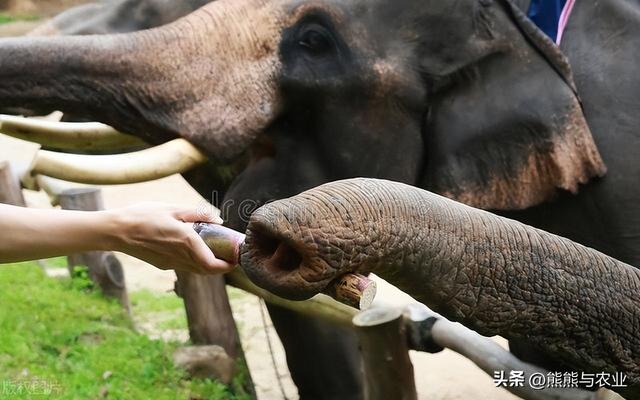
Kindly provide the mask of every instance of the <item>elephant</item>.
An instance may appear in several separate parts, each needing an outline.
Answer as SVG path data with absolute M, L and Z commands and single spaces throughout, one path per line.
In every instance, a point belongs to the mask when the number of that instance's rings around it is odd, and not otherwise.
M 356 177 L 381 178 L 420 187 L 477 208 L 489 210 L 593 248 L 629 265 L 640 266 L 640 191 L 634 184 L 640 174 L 636 153 L 640 140 L 635 130 L 640 118 L 636 96 L 640 82 L 632 72 L 640 57 L 634 47 L 640 32 L 638 5 L 620 0 L 577 2 L 559 48 L 524 15 L 528 1 L 494 0 L 425 1 L 339 0 L 218 0 L 171 24 L 154 29 L 124 34 L 84 37 L 7 39 L 0 41 L 0 105 L 70 110 L 158 144 L 182 136 L 218 163 L 242 161 L 242 170 L 226 192 L 225 202 L 233 205 L 226 222 L 231 228 L 245 229 L 247 222 L 238 208 L 248 198 L 257 206 L 335 180 Z M 356 369 L 354 345 L 330 348 L 306 346 L 312 354 L 344 357 L 337 368 Z M 307 368 L 310 382 L 317 366 L 288 355 L 289 366 Z M 288 331 L 288 340 L 306 343 L 310 335 L 295 334 L 302 324 Z M 552 354 L 538 363 L 563 362 Z M 316 381 L 318 390 L 331 386 Z M 208 190 L 200 178 L 201 193 Z
M 374 272 L 437 311 L 489 336 L 499 335 L 522 339 L 564 360 L 575 368 L 590 371 L 625 371 L 628 387 L 615 387 L 629 399 L 640 397 L 640 344 L 638 312 L 640 308 L 640 270 L 575 242 L 500 216 L 459 203 L 415 187 L 396 182 L 362 178 L 354 178 L 325 184 L 290 198 L 269 203 L 253 212 L 247 230 L 247 237 L 241 252 L 242 264 L 248 276 L 257 284 L 282 297 L 301 300 L 322 292 L 335 279 L 346 273 L 354 272 L 365 273 Z

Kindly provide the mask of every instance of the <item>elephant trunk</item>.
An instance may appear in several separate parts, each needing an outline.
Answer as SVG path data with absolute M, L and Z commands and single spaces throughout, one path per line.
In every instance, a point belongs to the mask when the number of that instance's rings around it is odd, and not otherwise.
M 277 49 L 283 24 L 282 10 L 265 0 L 242 1 L 222 0 L 210 4 L 172 24 L 146 31 L 114 35 L 12 38 L 0 40 L 0 107 L 24 107 L 43 110 L 59 109 L 109 124 L 121 131 L 138 135 L 154 143 L 181 136 L 198 146 L 214 159 L 228 161 L 244 151 L 257 134 L 273 120 L 278 110 L 275 80 L 280 66 Z
M 135 68 L 134 55 L 141 52 L 143 34 L 134 35 L 116 35 L 84 37 L 79 36 L 43 38 L 37 37 L 11 38 L 0 40 L 0 107 L 19 106 L 42 112 L 49 112 L 55 110 L 71 111 L 77 115 L 94 118 L 127 130 L 136 130 L 140 117 L 136 112 L 136 84 L 129 78 Z M 155 133 L 170 136 L 169 132 L 158 129 Z
M 374 272 L 452 320 L 460 321 L 486 335 L 501 335 L 509 339 L 523 339 L 574 367 L 588 371 L 621 371 L 627 373 L 629 385 L 640 385 L 640 317 L 640 274 L 637 269 L 566 239 L 481 210 L 475 209 L 414 187 L 382 180 L 354 179 L 324 185 L 291 198 L 268 204 L 254 213 L 248 227 L 246 243 L 242 253 L 242 264 L 250 278 L 259 285 L 280 295 L 296 298 L 308 297 L 320 291 L 334 278 L 348 272 Z

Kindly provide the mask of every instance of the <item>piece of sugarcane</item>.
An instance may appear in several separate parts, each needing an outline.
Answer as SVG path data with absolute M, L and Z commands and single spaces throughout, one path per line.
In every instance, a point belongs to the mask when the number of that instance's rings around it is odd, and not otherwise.
M 332 281 L 324 292 L 325 293 L 341 303 L 363 310 L 370 307 L 375 297 L 377 289 L 375 282 L 367 277 L 359 274 L 348 273 Z M 240 253 L 240 248 L 245 239 L 245 235 L 229 228 L 217 224 L 197 223 L 193 227 L 218 258 L 222 259 L 230 263 L 239 264 Z

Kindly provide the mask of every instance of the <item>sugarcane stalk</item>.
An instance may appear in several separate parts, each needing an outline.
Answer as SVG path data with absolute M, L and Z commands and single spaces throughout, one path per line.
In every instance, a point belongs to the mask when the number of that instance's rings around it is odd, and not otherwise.
M 323 293 L 346 305 L 362 310 L 369 308 L 373 301 L 377 290 L 376 283 L 367 277 L 359 274 L 348 273 L 332 281 Z M 240 248 L 245 239 L 245 235 L 229 228 L 217 224 L 199 223 L 195 223 L 194 228 L 217 257 L 233 264 L 240 264 Z

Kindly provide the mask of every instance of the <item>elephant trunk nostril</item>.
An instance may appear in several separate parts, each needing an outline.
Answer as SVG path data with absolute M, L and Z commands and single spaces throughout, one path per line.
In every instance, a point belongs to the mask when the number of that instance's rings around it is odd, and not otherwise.
M 257 257 L 260 258 L 266 259 L 270 258 L 277 249 L 278 248 L 279 240 L 267 234 L 255 231 L 254 231 L 252 235 L 253 247 Z
M 292 271 L 300 267 L 302 260 L 302 256 L 294 249 L 286 244 L 281 242 L 278 246 L 271 259 L 272 264 L 277 268 L 281 270 Z
M 300 267 L 302 260 L 302 255 L 291 246 L 267 233 L 253 231 L 253 246 L 255 253 L 255 258 L 260 261 L 270 272 L 283 271 L 292 271 Z

